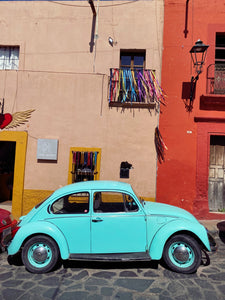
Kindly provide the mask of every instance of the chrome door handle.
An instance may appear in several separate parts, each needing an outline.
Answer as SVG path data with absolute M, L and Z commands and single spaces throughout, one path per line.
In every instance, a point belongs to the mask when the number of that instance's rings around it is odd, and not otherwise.
M 100 218 L 96 218 L 91 220 L 93 221 L 91 222 L 102 222 L 104 220 Z

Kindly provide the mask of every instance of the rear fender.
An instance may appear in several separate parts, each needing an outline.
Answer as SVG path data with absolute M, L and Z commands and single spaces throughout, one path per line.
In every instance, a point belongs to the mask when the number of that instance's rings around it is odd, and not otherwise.
M 153 260 L 157 260 L 161 259 L 163 252 L 164 247 L 167 241 L 172 235 L 177 234 L 178 234 L 185 231 L 185 234 L 188 234 L 196 236 L 208 251 L 210 251 L 210 246 L 206 229 L 199 223 L 194 223 L 187 220 L 181 219 L 177 220 L 175 220 L 170 222 L 166 224 L 157 231 L 150 244 L 149 248 L 149 252 L 150 256 Z
M 17 232 L 7 249 L 8 255 L 13 255 L 17 253 L 21 248 L 25 240 L 29 239 L 29 237 L 39 234 L 47 235 L 48 236 L 55 240 L 59 248 L 62 260 L 63 259 L 68 259 L 69 257 L 69 248 L 66 240 L 65 237 L 61 231 L 56 226 L 51 223 L 45 221 L 41 222 L 40 221 L 38 222 L 28 223 L 22 226 Z

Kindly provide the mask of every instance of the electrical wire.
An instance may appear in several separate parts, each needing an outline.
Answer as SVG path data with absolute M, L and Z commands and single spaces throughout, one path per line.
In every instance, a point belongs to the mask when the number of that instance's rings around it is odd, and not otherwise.
M 108 74 L 97 72 L 98 73 L 88 72 L 80 72 L 64 71 L 58 71 L 42 70 L 34 70 L 24 69 L 22 70 L 16 70 L 16 72 L 24 72 L 35 73 L 39 73 L 56 74 L 63 74 L 67 75 L 65 74 L 76 75 L 92 75 L 97 76 L 95 75 L 102 76 L 109 76 Z
M 55 1 L 48 0 L 47 2 L 58 5 L 66 6 L 75 7 L 85 8 L 89 7 L 88 5 L 84 5 L 68 4 Z M 141 1 L 142 0 L 130 0 L 124 3 L 111 4 L 107 5 L 100 5 L 101 8 L 107 7 L 118 6 L 133 4 L 133 3 Z

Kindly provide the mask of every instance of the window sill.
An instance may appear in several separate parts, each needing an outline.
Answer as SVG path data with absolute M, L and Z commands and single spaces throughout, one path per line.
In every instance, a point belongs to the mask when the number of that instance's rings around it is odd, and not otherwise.
M 155 102 L 149 103 L 133 102 L 122 102 L 124 103 L 118 102 L 109 102 L 109 107 L 113 107 L 130 108 L 146 108 L 150 109 L 151 108 L 155 108 L 156 104 Z
M 203 110 L 217 110 L 224 111 L 225 109 L 225 95 L 223 94 L 205 94 L 207 95 L 202 95 L 200 98 L 200 109 Z

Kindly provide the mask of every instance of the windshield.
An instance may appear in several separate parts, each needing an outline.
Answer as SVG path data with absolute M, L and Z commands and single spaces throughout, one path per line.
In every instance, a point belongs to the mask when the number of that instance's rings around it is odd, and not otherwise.
M 51 192 L 51 195 L 50 195 L 45 199 L 39 203 L 35 206 L 35 209 L 39 208 L 45 201 L 49 199 L 49 198 L 52 194 Z

